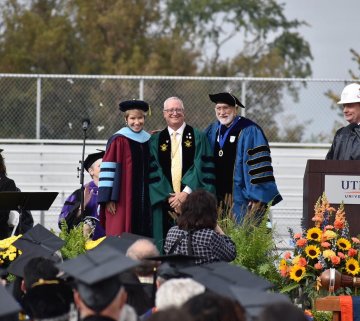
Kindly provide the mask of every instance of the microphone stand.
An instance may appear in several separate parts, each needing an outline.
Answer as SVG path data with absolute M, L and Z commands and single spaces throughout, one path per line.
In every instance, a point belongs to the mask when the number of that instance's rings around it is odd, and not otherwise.
M 80 176 L 81 193 L 80 204 L 80 213 L 81 221 L 84 217 L 84 189 L 85 191 L 84 184 L 84 162 L 85 150 L 85 146 L 87 135 L 87 131 L 89 124 L 90 126 L 90 122 L 88 119 L 84 119 L 82 123 L 83 135 L 82 155 L 82 158 L 80 162 L 81 163 Z

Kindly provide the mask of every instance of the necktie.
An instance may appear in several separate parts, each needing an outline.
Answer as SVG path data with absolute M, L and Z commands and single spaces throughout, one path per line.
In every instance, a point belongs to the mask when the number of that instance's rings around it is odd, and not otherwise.
M 177 132 L 173 132 L 171 136 L 171 167 L 172 183 L 174 191 L 175 192 L 180 192 L 181 187 L 182 169 L 182 161 L 179 147 L 181 139 L 176 139 L 176 137 L 178 133 Z

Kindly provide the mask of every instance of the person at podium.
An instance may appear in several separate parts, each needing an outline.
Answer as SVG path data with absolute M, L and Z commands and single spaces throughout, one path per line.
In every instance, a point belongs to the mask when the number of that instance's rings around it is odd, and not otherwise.
M 343 112 L 345 120 L 350 124 L 337 130 L 330 149 L 326 156 L 326 160 L 360 160 L 360 84 L 353 83 L 345 86 L 341 94 L 341 100 L 337 103 L 343 106 Z
M 11 179 L 7 177 L 7 172 L 4 158 L 2 154 L 3 150 L 4 149 L 0 149 L 0 192 L 17 191 L 16 185 L 14 181 L 14 180 Z M 9 215 L 10 211 L 8 210 L 1 210 L 0 208 L 0 239 L 4 239 L 10 236 L 10 232 L 8 224 Z

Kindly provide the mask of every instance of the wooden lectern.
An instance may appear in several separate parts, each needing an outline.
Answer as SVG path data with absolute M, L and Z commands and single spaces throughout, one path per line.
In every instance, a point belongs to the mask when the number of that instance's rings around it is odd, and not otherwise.
M 307 163 L 304 176 L 303 203 L 303 215 L 304 223 L 307 228 L 313 226 L 314 224 L 311 219 L 314 215 L 314 207 L 318 199 L 325 190 L 325 175 L 359 176 L 359 182 L 354 186 L 360 186 L 360 160 L 341 160 L 343 161 L 335 160 L 308 160 Z M 359 204 L 344 204 L 346 216 L 350 229 L 350 235 L 355 236 L 360 233 L 360 198 L 358 198 Z M 329 199 L 330 204 L 336 208 L 340 205 L 333 202 Z M 360 187 L 358 192 L 360 196 Z
M 341 321 L 341 313 L 340 300 L 338 296 L 327 296 L 329 297 L 319 298 L 315 300 L 315 307 L 317 311 L 332 311 L 333 313 L 332 321 Z

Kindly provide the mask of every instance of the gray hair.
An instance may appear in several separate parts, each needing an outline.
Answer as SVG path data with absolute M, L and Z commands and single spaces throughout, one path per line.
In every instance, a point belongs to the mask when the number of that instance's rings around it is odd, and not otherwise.
M 205 292 L 205 286 L 190 278 L 177 278 L 175 279 L 171 279 L 162 284 L 159 288 L 156 293 L 155 304 L 158 310 L 163 310 L 172 306 L 179 307 L 191 298 L 197 295 Z
M 164 109 L 166 109 L 166 106 L 168 102 L 172 100 L 176 100 L 180 102 L 181 104 L 181 106 L 184 110 L 184 106 L 183 101 L 178 97 L 175 96 L 167 98 L 164 102 Z

